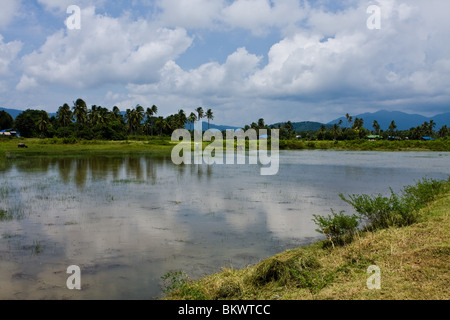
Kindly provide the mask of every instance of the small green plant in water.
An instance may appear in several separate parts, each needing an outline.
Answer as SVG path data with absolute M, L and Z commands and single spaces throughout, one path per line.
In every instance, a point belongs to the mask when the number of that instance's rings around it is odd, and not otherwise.
M 0 222 L 3 221 L 13 220 L 12 219 L 12 214 L 8 213 L 8 211 L 1 209 L 0 210 Z
M 182 271 L 171 271 L 169 272 L 163 276 L 161 278 L 163 282 L 163 286 L 162 290 L 164 293 L 168 293 L 172 291 L 177 290 L 183 287 L 187 283 L 188 279 L 187 275 Z

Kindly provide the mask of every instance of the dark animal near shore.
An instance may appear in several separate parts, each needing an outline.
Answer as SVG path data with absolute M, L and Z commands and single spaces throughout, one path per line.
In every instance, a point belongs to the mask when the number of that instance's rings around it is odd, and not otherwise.
M 17 147 L 22 148 L 28 148 L 28 146 L 23 143 L 21 143 L 17 145 L 19 146 Z

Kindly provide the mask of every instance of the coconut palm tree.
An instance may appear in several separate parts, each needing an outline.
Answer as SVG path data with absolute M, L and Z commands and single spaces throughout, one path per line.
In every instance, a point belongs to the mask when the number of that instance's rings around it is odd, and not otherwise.
M 348 124 L 347 127 L 350 127 L 350 124 L 353 122 L 353 118 L 349 115 L 349 113 L 346 114 L 347 124 Z
M 178 124 L 178 128 L 183 129 L 185 128 L 187 121 L 187 117 L 184 111 L 184 110 L 180 109 L 177 115 Z
M 206 117 L 208 120 L 208 131 L 210 128 L 210 120 L 214 120 L 214 116 L 212 110 L 210 109 L 208 109 L 206 113 Z
M 72 120 L 73 116 L 71 109 L 70 111 L 70 106 L 67 104 L 65 104 L 59 108 L 56 116 L 60 125 L 62 125 L 64 129 Z
M 76 120 L 79 125 L 84 125 L 87 123 L 88 117 L 88 112 L 86 103 L 81 99 L 78 99 L 74 104 L 73 110 L 73 114 Z
M 375 121 L 374 119 L 372 127 L 374 128 L 376 136 L 377 135 L 381 134 L 380 133 L 380 129 L 381 129 L 379 124 L 376 119 Z
M 431 138 L 434 134 L 434 129 L 436 125 L 437 124 L 433 121 L 435 120 L 430 120 L 428 128 L 428 134 Z
M 45 133 L 47 132 L 49 123 L 49 116 L 47 112 L 43 111 L 42 110 L 41 118 L 37 121 L 37 125 L 38 127 L 42 138 Z
M 391 136 L 393 136 L 395 128 L 396 130 L 397 128 L 397 126 L 394 120 L 393 120 L 390 125 L 389 128 L 390 133 L 391 131 Z
M 198 116 L 197 120 L 199 121 L 203 118 L 205 117 L 203 108 L 201 107 L 200 107 L 196 109 L 196 113 L 197 111 Z
M 197 119 L 197 115 L 196 117 L 195 113 L 192 112 L 188 118 L 189 119 L 187 119 L 190 124 L 190 129 L 192 132 L 192 124 L 194 124 Z

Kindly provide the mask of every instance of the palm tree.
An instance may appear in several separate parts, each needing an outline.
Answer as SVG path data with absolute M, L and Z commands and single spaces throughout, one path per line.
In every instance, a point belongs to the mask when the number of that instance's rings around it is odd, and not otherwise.
M 372 127 L 374 128 L 376 136 L 377 135 L 381 134 L 380 133 L 380 126 L 378 122 L 376 121 L 378 120 L 374 120 L 373 123 Z
M 212 110 L 210 109 L 208 109 L 206 113 L 206 117 L 208 120 L 208 131 L 210 128 L 210 120 L 214 120 L 214 116 Z
M 43 111 L 41 117 L 38 121 L 37 123 L 39 130 L 41 134 L 41 138 L 44 135 L 48 128 L 49 122 L 49 116 L 47 112 Z
M 349 127 L 350 127 L 350 125 L 353 121 L 353 119 L 349 114 L 348 112 L 346 115 L 348 125 L 346 126 Z
M 196 109 L 196 111 L 198 115 L 198 116 L 197 120 L 200 121 L 203 117 L 204 119 L 204 111 L 202 107 L 200 107 Z
M 444 138 L 448 135 L 449 131 L 449 128 L 448 130 L 447 125 L 445 125 L 439 130 L 438 134 L 440 138 Z
M 364 120 L 361 118 L 356 118 L 355 120 L 352 128 L 355 130 L 359 130 L 363 127 L 364 123 Z
M 434 129 L 436 125 L 437 124 L 433 121 L 435 120 L 430 120 L 428 128 L 428 134 L 431 138 L 434 134 Z
M 391 136 L 393 136 L 394 130 L 397 129 L 397 126 L 394 120 L 393 120 L 390 125 L 389 127 L 390 133 L 391 131 Z
M 113 113 L 114 120 L 120 120 L 122 116 L 121 113 L 120 109 L 116 106 L 114 106 L 112 110 L 112 115 Z
M 319 130 L 319 134 L 322 138 L 322 140 L 325 140 L 325 135 L 327 131 L 327 129 L 325 125 L 321 125 L 320 129 Z
M 192 132 L 192 124 L 195 123 L 196 119 L 197 121 L 197 115 L 196 117 L 195 113 L 192 112 L 188 118 L 187 119 L 190 124 L 190 129 Z
M 73 114 L 78 124 L 83 125 L 85 125 L 88 119 L 88 112 L 86 103 L 81 99 L 78 99 L 74 104 L 73 110 Z
M 178 124 L 178 128 L 183 129 L 184 129 L 187 122 L 187 117 L 183 109 L 179 110 L 179 111 L 177 115 Z
M 332 127 L 331 129 L 332 135 L 333 133 L 334 140 L 338 140 L 337 139 L 340 133 L 340 127 L 339 125 L 335 123 Z
M 57 118 L 59 122 L 63 127 L 65 130 L 66 125 L 72 121 L 73 115 L 68 104 L 65 104 L 59 108 L 57 114 Z

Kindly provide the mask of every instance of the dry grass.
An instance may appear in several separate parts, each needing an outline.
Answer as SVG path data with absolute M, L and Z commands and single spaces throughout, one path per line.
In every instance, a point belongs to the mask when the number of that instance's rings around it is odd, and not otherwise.
M 450 230 L 449 225 L 450 195 L 448 192 L 420 211 L 421 221 L 408 227 L 386 229 L 357 235 L 352 243 L 333 249 L 319 242 L 311 246 L 287 251 L 241 270 L 224 269 L 222 273 L 212 275 L 194 282 L 188 282 L 182 290 L 173 291 L 166 299 L 187 299 L 198 298 L 206 300 L 226 299 L 255 300 L 281 299 L 286 300 L 323 300 L 327 299 L 360 300 L 444 300 L 450 299 Z M 368 277 L 367 268 L 372 265 L 377 265 L 381 270 L 381 290 L 368 290 L 366 283 Z M 191 288 L 195 288 L 195 296 L 191 295 Z

